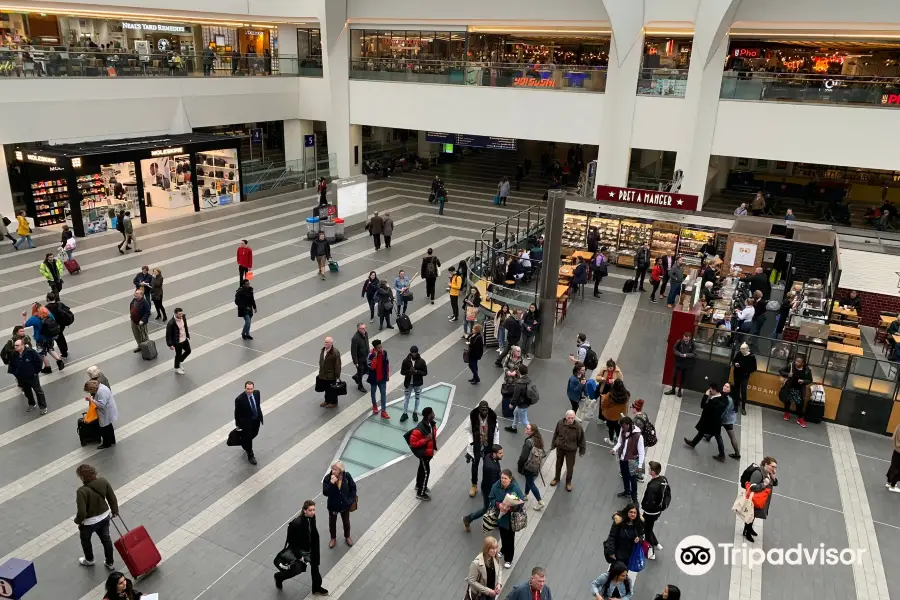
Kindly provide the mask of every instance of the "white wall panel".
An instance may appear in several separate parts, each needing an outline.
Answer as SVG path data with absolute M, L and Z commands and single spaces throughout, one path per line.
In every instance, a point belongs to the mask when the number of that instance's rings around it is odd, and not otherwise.
M 711 154 L 719 155 L 895 170 L 897 166 L 896 140 L 900 137 L 900 109 L 850 107 L 743 101 L 720 101 L 718 111 Z
M 322 10 L 323 0 L 192 0 L 188 5 L 182 0 L 67 0 L 63 2 L 50 2 L 45 4 L 46 8 L 65 10 L 65 6 L 74 7 L 83 10 L 101 10 L 119 13 L 138 12 L 146 12 L 159 15 L 164 14 L 171 18 L 180 15 L 193 15 L 199 18 L 226 18 L 239 16 L 280 17 L 299 19 L 317 17 Z M 186 16 L 186 22 L 191 20 Z M 245 18 L 246 22 L 252 18 Z
M 0 144 L 48 140 L 67 140 L 148 135 L 183 128 L 182 123 L 193 127 L 300 118 L 322 120 L 327 119 L 329 108 L 327 84 L 323 79 L 284 77 L 212 78 L 129 78 L 11 79 L 0 81 L 0 111 L 16 117 L 0 120 Z
M 607 16 L 601 0 L 557 0 L 553 2 L 510 0 L 456 0 L 452 1 L 404 0 L 347 0 L 347 15 L 349 19 L 392 19 L 400 21 L 432 22 L 436 20 L 454 20 L 464 23 L 475 23 L 486 20 L 498 21 L 505 25 L 517 22 L 548 21 L 556 22 L 607 21 Z
M 350 120 L 352 124 L 402 128 L 587 144 L 598 144 L 601 132 L 595 124 L 604 100 L 604 94 L 518 89 L 350 80 Z
M 788 2 L 781 0 L 748 0 L 740 2 L 735 18 L 736 24 L 740 26 L 742 21 L 749 22 L 796 23 L 812 29 L 820 28 L 826 23 L 842 23 L 863 25 L 892 24 L 900 21 L 900 4 L 887 0 L 858 0 L 854 2 L 845 2 L 814 0 L 792 0 Z
M 680 98 L 666 98 L 639 96 L 636 100 L 634 119 L 632 130 L 631 147 L 636 148 L 677 151 L 678 142 L 677 135 L 680 126 L 685 104 L 684 100 Z

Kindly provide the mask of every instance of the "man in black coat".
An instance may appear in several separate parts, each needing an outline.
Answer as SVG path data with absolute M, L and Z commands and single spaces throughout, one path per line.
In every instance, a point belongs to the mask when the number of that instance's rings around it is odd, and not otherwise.
M 253 450 L 253 439 L 258 435 L 259 429 L 263 422 L 263 416 L 260 391 L 256 390 L 252 381 L 246 381 L 245 386 L 245 391 L 235 399 L 235 406 L 234 415 L 236 428 L 241 431 L 241 446 L 246 451 L 249 462 L 253 465 L 257 464 Z
M 501 470 L 500 461 L 503 457 L 503 448 L 498 444 L 493 444 L 490 449 L 490 453 L 484 455 L 481 489 L 484 502 L 483 508 L 463 517 L 464 528 L 468 533 L 470 530 L 470 523 L 484 516 L 490 507 L 489 499 L 493 485 L 500 480 Z
M 39 377 L 43 364 L 42 360 L 35 350 L 25 345 L 24 339 L 20 338 L 15 340 L 13 347 L 15 351 L 10 358 L 8 372 L 16 378 L 18 386 L 22 389 L 28 402 L 28 412 L 35 409 L 35 393 L 37 396 L 37 403 L 42 415 L 48 412 L 45 395 L 40 384 Z
M 428 248 L 426 257 L 423 257 L 420 271 L 421 277 L 426 281 L 426 295 L 430 300 L 434 305 L 435 291 L 435 286 L 441 264 L 440 260 L 433 254 L 433 248 Z
M 357 324 L 357 330 L 351 339 L 350 351 L 352 361 L 357 370 L 356 374 L 351 377 L 357 383 L 359 392 L 367 392 L 366 388 L 362 384 L 363 378 L 366 374 L 367 366 L 367 359 L 369 348 L 369 340 L 365 323 L 361 322 Z
M 669 254 L 662 257 L 662 263 L 663 273 L 659 293 L 660 297 L 665 296 L 665 290 L 670 278 L 669 276 L 669 272 L 675 265 L 675 259 L 673 255 Z
M 522 314 L 520 310 L 516 309 L 511 317 L 507 318 L 503 325 L 506 332 L 506 345 L 504 351 L 495 362 L 496 367 L 502 367 L 507 356 L 513 346 L 518 346 L 520 340 L 522 335 L 522 326 L 521 324 Z
M 170 350 L 175 351 L 174 367 L 177 374 L 185 374 L 181 365 L 191 353 L 189 329 L 186 316 L 181 308 L 175 308 L 173 318 L 166 324 L 166 343 Z
M 768 301 L 771 294 L 771 285 L 767 276 L 762 268 L 756 268 L 754 275 L 753 275 L 744 281 L 749 285 L 751 293 L 758 291 L 762 292 L 763 301 Z
M 721 462 L 725 461 L 724 441 L 721 435 L 722 417 L 727 407 L 727 400 L 721 394 L 721 387 L 715 383 L 710 383 L 709 388 L 701 401 L 702 413 L 695 428 L 698 432 L 693 439 L 684 438 L 685 444 L 693 449 L 705 435 L 715 437 L 719 454 L 712 458 Z
M 468 437 L 467 461 L 471 461 L 471 485 L 469 496 L 474 497 L 477 491 L 478 475 L 478 468 L 480 460 L 491 451 L 492 446 L 498 445 L 500 438 L 496 412 L 490 408 L 488 401 L 482 400 L 477 407 L 470 412 L 468 426 L 466 430 Z
M 649 247 L 645 241 L 636 252 L 635 261 L 635 268 L 634 287 L 640 291 L 646 291 L 644 287 L 644 281 L 646 273 L 651 264 L 650 253 Z
M 418 423 L 418 410 L 424 378 L 428 374 L 427 365 L 424 359 L 420 355 L 418 346 L 413 345 L 410 349 L 410 352 L 402 362 L 400 374 L 404 377 L 404 398 L 403 413 L 400 419 L 401 423 L 408 420 L 408 407 L 410 396 L 414 394 L 414 399 L 413 420 Z
M 297 560 L 289 565 L 284 565 L 286 568 L 274 574 L 275 584 L 278 589 L 282 589 L 283 581 L 302 573 L 305 569 L 301 562 L 308 566 L 310 571 L 313 595 L 328 595 L 329 591 L 322 587 L 322 577 L 319 570 L 320 558 L 319 536 L 316 525 L 316 505 L 314 501 L 306 500 L 300 515 L 288 524 L 286 545 L 293 553 Z
M 317 237 L 312 243 L 310 249 L 310 258 L 317 263 L 318 273 L 321 279 L 325 279 L 324 271 L 328 268 L 328 262 L 331 258 L 330 244 L 326 241 L 324 231 L 319 231 Z

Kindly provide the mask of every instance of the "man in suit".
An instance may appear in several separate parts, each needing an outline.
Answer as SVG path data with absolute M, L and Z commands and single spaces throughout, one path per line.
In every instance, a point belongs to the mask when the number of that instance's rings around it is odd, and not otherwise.
M 234 415 L 236 428 L 242 432 L 242 448 L 246 451 L 249 463 L 253 465 L 257 464 L 253 450 L 253 439 L 258 435 L 259 429 L 263 422 L 263 417 L 260 392 L 254 389 L 253 381 L 246 381 L 245 386 L 245 391 L 235 399 L 235 408 Z

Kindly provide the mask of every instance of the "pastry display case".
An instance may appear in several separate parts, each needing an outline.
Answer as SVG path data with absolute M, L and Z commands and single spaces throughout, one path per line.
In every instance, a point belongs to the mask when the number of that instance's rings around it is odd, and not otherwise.
M 661 256 L 675 255 L 677 247 L 680 227 L 676 224 L 663 222 L 656 222 L 653 227 L 650 249 L 651 260 Z
M 566 213 L 564 219 L 562 241 L 563 246 L 579 249 L 584 249 L 588 246 L 586 242 L 587 236 L 587 217 L 585 216 Z
M 682 228 L 680 233 L 679 254 L 684 257 L 687 264 L 700 266 L 702 260 L 700 255 L 702 254 L 703 248 L 708 242 L 714 241 L 715 235 L 715 231 L 692 228 Z
M 592 217 L 588 223 L 589 228 L 596 228 L 599 235 L 599 248 L 606 246 L 609 252 L 617 252 L 620 223 L 619 219 Z
M 644 244 L 650 245 L 652 234 L 652 225 L 638 220 L 625 219 L 621 221 L 620 229 L 618 254 L 616 264 L 622 266 L 633 267 L 635 263 L 635 257 L 637 249 Z

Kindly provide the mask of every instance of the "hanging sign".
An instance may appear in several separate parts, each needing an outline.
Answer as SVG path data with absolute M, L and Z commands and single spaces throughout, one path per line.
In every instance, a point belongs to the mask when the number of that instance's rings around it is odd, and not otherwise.
M 758 247 L 756 243 L 734 242 L 731 255 L 730 264 L 740 265 L 753 267 L 755 264 Z
M 652 207 L 665 208 L 688 211 L 697 211 L 698 196 L 692 195 L 611 186 L 599 185 L 596 192 L 596 200 L 602 201 L 618 202 L 643 205 Z
M 513 87 L 534 87 L 551 88 L 555 87 L 555 82 L 551 79 L 539 79 L 531 77 L 517 77 L 513 79 Z
M 190 33 L 190 26 L 161 23 L 156 24 L 152 23 L 144 23 L 122 22 L 122 28 L 125 29 L 141 31 L 154 31 L 170 33 Z

